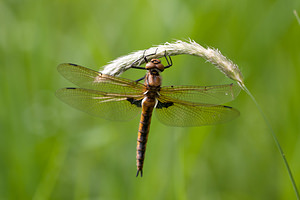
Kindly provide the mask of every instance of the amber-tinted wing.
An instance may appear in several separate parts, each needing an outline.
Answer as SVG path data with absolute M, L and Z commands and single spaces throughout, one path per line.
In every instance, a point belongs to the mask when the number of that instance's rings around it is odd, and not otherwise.
M 124 121 L 129 120 L 136 116 L 140 110 L 139 104 L 141 99 L 143 98 L 143 92 L 144 86 L 141 84 L 131 80 L 102 74 L 99 72 L 74 64 L 62 64 L 58 66 L 58 71 L 66 78 L 75 84 L 83 88 L 64 88 L 60 89 L 56 92 L 56 96 L 64 102 L 72 106 L 73 107 L 88 113 L 92 115 L 107 119 L 113 120 Z
M 97 71 L 92 70 L 75 64 L 67 63 L 63 63 L 58 66 L 58 71 L 67 79 L 79 87 L 88 89 L 97 90 L 104 92 L 113 93 L 130 94 L 134 94 L 141 93 L 144 87 L 141 83 L 127 79 L 108 75 L 103 74 Z
M 121 121 L 125 121 L 130 120 L 138 114 L 141 108 L 131 102 L 130 99 L 139 99 L 140 95 L 126 95 L 109 93 L 93 90 L 77 88 L 64 88 L 57 90 L 56 95 L 59 99 L 73 107 L 92 115 L 106 119 L 113 120 Z
M 240 87 L 238 85 L 230 84 L 225 84 L 227 85 L 205 86 L 170 86 L 162 87 L 160 93 L 163 99 L 165 97 L 183 101 L 186 101 L 195 103 L 210 104 L 214 104 L 216 105 L 225 103 L 234 100 L 238 95 L 240 91 Z
M 237 85 L 229 84 L 230 85 L 209 86 L 205 87 L 197 86 L 180 86 L 162 87 L 158 101 L 155 111 L 158 118 L 163 124 L 170 126 L 186 127 L 191 126 L 195 126 L 210 125 L 227 122 L 239 116 L 239 111 L 231 107 L 227 106 L 218 105 L 232 100 L 239 94 L 240 90 Z
M 224 123 L 233 119 L 239 116 L 239 111 L 231 107 L 219 105 L 199 104 L 193 104 L 189 102 L 182 102 L 174 100 L 175 101 L 168 101 L 162 104 L 168 105 L 159 107 L 161 108 L 156 107 L 155 111 L 157 118 L 164 124 L 169 126 L 186 127 L 199 126 L 208 125 L 212 125 L 220 123 Z M 161 98 L 159 98 L 159 102 L 163 102 Z

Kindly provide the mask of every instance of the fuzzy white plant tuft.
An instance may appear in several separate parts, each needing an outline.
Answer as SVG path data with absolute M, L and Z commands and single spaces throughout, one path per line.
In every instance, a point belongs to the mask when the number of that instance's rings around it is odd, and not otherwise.
M 133 62 L 141 58 L 145 55 L 154 54 L 148 57 L 148 59 L 157 58 L 162 58 L 165 54 L 168 56 L 172 56 L 186 54 L 191 55 L 198 56 L 203 58 L 214 65 L 223 73 L 228 77 L 238 82 L 238 83 L 243 89 L 244 85 L 243 77 L 237 65 L 230 60 L 223 56 L 219 50 L 210 48 L 205 48 L 199 44 L 192 40 L 186 42 L 179 40 L 173 43 L 166 43 L 162 45 L 158 45 L 150 48 L 146 50 L 140 50 L 118 58 L 112 61 L 108 64 L 103 67 L 102 73 L 117 76 L 130 68 Z M 142 59 L 134 66 L 139 66 L 145 63 L 144 59 Z

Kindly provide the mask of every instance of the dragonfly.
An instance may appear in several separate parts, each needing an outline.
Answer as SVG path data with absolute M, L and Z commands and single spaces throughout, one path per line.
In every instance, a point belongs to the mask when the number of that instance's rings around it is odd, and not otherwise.
M 231 84 L 208 86 L 162 86 L 162 78 L 160 74 L 166 69 L 172 66 L 172 62 L 171 57 L 164 56 L 167 62 L 165 67 L 159 59 L 154 59 L 148 60 L 150 54 L 139 59 L 132 64 L 131 68 L 142 69 L 147 71 L 145 76 L 135 81 L 129 79 L 108 75 L 79 65 L 68 63 L 63 63 L 58 66 L 58 71 L 67 79 L 79 87 L 69 87 L 60 89 L 56 91 L 56 95 L 59 99 L 73 107 L 92 115 L 109 120 L 124 121 L 129 120 L 141 113 L 138 132 L 136 154 L 136 160 L 137 170 L 136 177 L 143 176 L 143 170 L 146 148 L 152 115 L 153 111 L 160 122 L 168 126 L 183 127 L 190 127 L 208 125 L 213 125 L 227 122 L 239 116 L 239 111 L 229 106 L 219 105 L 233 100 L 238 96 L 240 89 L 237 85 Z M 145 68 L 141 67 L 135 66 L 141 59 L 145 59 Z M 139 82 L 144 79 L 144 84 Z

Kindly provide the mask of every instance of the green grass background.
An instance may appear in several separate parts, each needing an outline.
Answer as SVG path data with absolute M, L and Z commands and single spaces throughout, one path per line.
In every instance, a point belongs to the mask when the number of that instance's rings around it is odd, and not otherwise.
M 292 10 L 300 11 L 300 2 L 296 0 L 202 0 L 169 0 L 121 1 L 103 0 L 99 1 L 39 0 L 5 0 L 0 2 L 0 199 L 99 199 L 103 200 L 118 199 L 170 200 L 203 199 L 208 200 L 251 199 L 296 199 L 292 186 L 280 155 L 263 120 L 251 99 L 243 91 L 234 102 L 226 104 L 240 109 L 241 115 L 237 119 L 223 125 L 191 128 L 180 128 L 166 127 L 153 117 L 147 150 L 143 178 L 136 178 L 135 151 L 139 118 L 126 122 L 113 122 L 93 117 L 72 108 L 58 100 L 53 93 L 60 87 L 73 86 L 56 71 L 57 64 L 71 62 L 97 70 L 111 60 L 135 50 L 145 49 L 157 44 L 190 38 L 203 45 L 217 48 L 241 67 L 246 85 L 256 98 L 268 117 L 281 143 L 294 175 L 296 182 L 300 186 L 300 35 L 300 27 Z M 200 58 L 185 55 L 173 57 L 174 66 L 163 73 L 164 85 L 214 85 L 232 82 L 211 65 Z M 121 76 L 135 79 L 140 78 L 144 72 L 132 69 Z

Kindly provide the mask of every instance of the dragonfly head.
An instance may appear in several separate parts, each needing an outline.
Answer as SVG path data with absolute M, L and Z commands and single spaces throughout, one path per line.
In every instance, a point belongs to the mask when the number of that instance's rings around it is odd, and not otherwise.
M 146 69 L 151 71 L 152 73 L 152 71 L 163 72 L 164 70 L 164 66 L 159 59 L 151 59 L 151 61 L 147 63 L 145 67 Z

